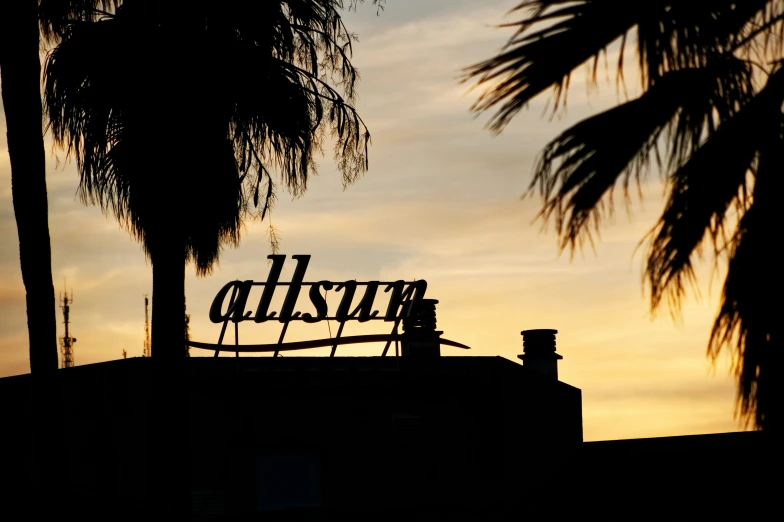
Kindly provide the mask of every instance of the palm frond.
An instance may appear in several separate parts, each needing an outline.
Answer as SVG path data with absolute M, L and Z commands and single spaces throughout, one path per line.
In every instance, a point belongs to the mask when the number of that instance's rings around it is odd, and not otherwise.
M 245 217 L 266 216 L 275 197 L 276 180 L 296 197 L 306 191 L 308 178 L 315 172 L 314 155 L 320 152 L 326 135 L 335 141 L 335 159 L 347 185 L 367 170 L 367 146 L 371 136 L 352 104 L 358 73 L 350 62 L 352 36 L 344 26 L 339 12 L 344 6 L 340 0 L 290 0 L 282 3 L 227 0 L 229 5 L 217 10 L 204 3 L 195 3 L 184 9 L 166 2 L 119 2 L 114 14 L 99 18 L 75 17 L 57 31 L 62 40 L 48 58 L 45 71 L 45 103 L 55 141 L 75 157 L 81 176 L 80 193 L 85 201 L 99 205 L 118 219 L 149 251 L 152 234 L 166 223 L 172 240 L 185 242 L 185 259 L 195 261 L 197 274 L 208 274 L 224 247 L 237 245 Z M 189 52 L 169 58 L 182 41 L 188 41 Z M 198 100 L 198 108 L 181 101 L 185 99 Z
M 646 88 L 669 71 L 706 66 L 708 62 L 718 55 L 731 54 L 750 22 L 770 4 L 770 0 L 750 0 L 742 2 L 731 0 L 695 0 L 697 1 L 661 2 L 657 5 L 651 4 L 649 12 L 638 20 L 637 29 L 639 68 L 643 84 Z
M 622 175 L 627 186 L 632 175 L 639 175 L 660 134 L 676 111 L 677 106 L 662 106 L 655 101 L 657 92 L 653 90 L 640 98 L 585 120 L 567 130 L 546 146 L 537 165 L 529 192 L 537 187 L 545 202 L 539 217 L 546 221 L 554 219 L 562 249 L 569 247 L 573 250 L 585 240 L 591 240 L 591 230 L 598 225 L 603 209 L 601 200 L 610 193 Z
M 711 239 L 715 255 L 725 247 L 725 223 L 729 212 L 742 213 L 748 205 L 747 194 L 748 175 L 755 167 L 760 143 L 770 134 L 772 126 L 778 125 L 781 104 L 784 99 L 784 70 L 779 70 L 769 81 L 765 89 L 718 129 L 691 155 L 686 163 L 671 175 L 672 187 L 667 205 L 655 228 L 650 232 L 651 241 L 646 263 L 645 275 L 651 291 L 651 307 L 655 310 L 666 296 L 672 310 L 676 311 L 689 284 L 694 282 L 693 260 L 707 234 Z
M 724 346 L 733 350 L 738 381 L 738 405 L 742 417 L 766 428 L 781 422 L 776 398 L 782 336 L 770 311 L 779 309 L 758 296 L 769 282 L 771 300 L 782 291 L 781 270 L 777 273 L 768 252 L 780 228 L 774 200 L 782 167 L 782 103 L 784 99 L 784 0 L 654 0 L 643 2 L 619 2 L 612 0 L 525 0 L 512 11 L 524 13 L 520 20 L 506 25 L 517 30 L 498 55 L 465 69 L 463 79 L 485 89 L 471 108 L 475 112 L 495 110 L 487 126 L 497 134 L 531 99 L 552 88 L 556 109 L 566 94 L 573 70 L 593 60 L 595 81 L 597 60 L 612 42 L 621 41 L 616 78 L 623 83 L 625 47 L 635 45 L 643 96 L 574 125 L 544 148 L 528 193 L 538 188 L 545 202 L 538 217 L 555 222 L 561 248 L 574 248 L 589 240 L 605 210 L 612 210 L 612 191 L 621 178 L 626 192 L 631 179 L 640 180 L 655 157 L 670 191 L 665 211 L 651 233 L 644 280 L 650 287 L 653 311 L 666 299 L 675 313 L 695 275 L 694 264 L 704 243 L 711 243 L 714 257 L 729 253 L 730 261 L 719 313 L 711 335 L 710 354 L 715 358 Z
M 737 397 L 740 416 L 759 429 L 779 429 L 782 421 L 781 403 L 779 397 L 782 374 L 782 342 L 784 335 L 778 302 L 784 290 L 784 277 L 778 256 L 771 254 L 779 243 L 782 223 L 779 196 L 784 189 L 781 173 L 784 169 L 784 136 L 782 130 L 784 122 L 778 114 L 778 130 L 771 139 L 766 139 L 759 158 L 759 167 L 756 172 L 751 207 L 744 213 L 732 240 L 727 274 L 723 287 L 720 308 L 711 333 L 709 353 L 715 360 L 724 348 L 731 349 L 734 370 L 738 380 Z
M 704 141 L 709 139 L 725 122 L 729 121 L 755 97 L 752 69 L 749 63 L 729 55 L 713 55 L 703 66 L 687 70 L 693 77 L 694 84 L 684 88 L 681 94 L 681 107 L 677 117 L 664 137 L 667 144 L 667 162 L 664 173 L 670 174 L 685 163 Z
M 561 239 L 561 248 L 575 248 L 591 238 L 591 231 L 597 227 L 605 209 L 604 198 L 610 197 L 619 178 L 623 178 L 624 191 L 627 195 L 631 178 L 639 181 L 648 168 L 652 155 L 658 155 L 658 142 L 665 137 L 670 137 L 669 163 L 676 165 L 698 145 L 714 118 L 730 118 L 733 108 L 727 108 L 726 97 L 745 99 L 751 96 L 734 92 L 749 88 L 748 83 L 732 84 L 725 75 L 728 67 L 722 66 L 671 71 L 639 98 L 582 121 L 566 131 L 545 147 L 538 164 L 529 191 L 538 188 L 545 202 L 540 217 L 546 220 L 553 219 Z M 612 211 L 611 198 L 607 210 Z
M 638 21 L 648 9 L 645 2 L 628 2 L 621 0 L 525 0 L 515 10 L 530 12 L 529 16 L 509 25 L 518 29 L 498 55 L 465 69 L 462 81 L 476 81 L 476 87 L 489 86 L 472 106 L 472 110 L 480 112 L 499 107 L 488 123 L 490 129 L 498 133 L 533 98 L 549 88 L 553 87 L 556 106 L 565 92 L 573 69 L 592 59 L 597 59 L 611 43 L 622 38 Z
M 617 73 L 621 81 L 627 36 L 634 28 L 642 84 L 645 90 L 670 71 L 703 67 L 718 56 L 730 57 L 735 53 L 748 57 L 737 50 L 746 37 L 766 36 L 780 17 L 781 1 L 751 0 L 739 3 L 733 0 L 707 0 L 684 2 L 657 0 L 646 2 L 617 2 L 613 0 L 525 0 L 515 10 L 529 13 L 523 19 L 507 25 L 517 29 L 499 55 L 467 68 L 462 81 L 476 81 L 476 87 L 487 86 L 472 107 L 476 113 L 498 108 L 487 124 L 492 131 L 499 132 L 534 97 L 552 87 L 556 108 L 566 94 L 571 74 L 577 67 L 594 60 L 594 82 L 599 58 L 612 42 L 621 41 Z
M 68 26 L 77 21 L 92 21 L 113 14 L 123 0 L 38 0 L 39 23 L 42 36 L 47 43 L 56 43 Z

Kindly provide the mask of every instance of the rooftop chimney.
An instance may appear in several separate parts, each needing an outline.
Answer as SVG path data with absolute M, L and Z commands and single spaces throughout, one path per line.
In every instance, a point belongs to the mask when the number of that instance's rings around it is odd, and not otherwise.
M 403 319 L 402 356 L 425 357 L 440 357 L 440 342 L 439 338 L 443 332 L 436 330 L 436 305 L 439 300 L 431 299 L 421 299 L 416 308 L 412 310 L 409 316 Z
M 557 334 L 557 330 L 551 329 L 534 329 L 522 331 L 524 353 L 518 356 L 523 362 L 523 366 L 539 373 L 557 380 L 558 376 L 557 362 L 563 357 L 556 353 L 556 349 L 555 334 Z

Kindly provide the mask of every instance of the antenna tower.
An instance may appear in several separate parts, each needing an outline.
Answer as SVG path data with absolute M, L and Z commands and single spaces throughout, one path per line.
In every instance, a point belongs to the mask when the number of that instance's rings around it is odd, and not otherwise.
M 61 357 L 61 368 L 69 368 L 74 366 L 74 361 L 73 346 L 76 342 L 76 338 L 70 336 L 69 328 L 70 318 L 70 306 L 73 302 L 73 291 L 71 291 L 70 297 L 66 289 L 65 295 L 61 295 L 60 306 L 63 312 L 65 331 L 65 335 L 59 338 Z
M 146 294 L 144 297 L 145 309 L 145 334 L 143 350 L 143 357 L 151 357 L 150 329 L 149 320 L 149 300 Z

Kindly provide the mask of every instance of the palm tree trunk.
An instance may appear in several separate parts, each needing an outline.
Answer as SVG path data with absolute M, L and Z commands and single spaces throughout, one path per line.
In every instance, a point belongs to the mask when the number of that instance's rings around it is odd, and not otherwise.
M 183 345 L 185 254 L 184 242 L 176 240 L 179 229 L 171 222 L 171 235 L 167 237 L 151 237 L 148 243 L 153 272 L 152 327 L 153 396 L 150 406 L 150 506 L 154 515 L 173 520 L 183 520 L 187 518 L 189 507 L 190 447 L 188 439 L 188 415 L 189 409 Z
M 58 364 L 54 291 L 52 281 L 50 243 L 40 87 L 39 39 L 37 2 L 33 0 L 0 1 L 0 82 L 6 122 L 7 143 L 11 167 L 12 198 L 18 233 L 21 271 L 26 293 L 30 364 L 32 377 L 30 425 L 9 427 L 18 430 L 28 429 L 34 443 L 31 461 L 35 464 L 37 488 L 31 492 L 30 516 L 49 520 L 57 516 L 58 506 L 62 506 L 62 474 L 53 437 L 62 429 L 62 414 L 53 399 L 58 395 L 57 372 Z
M 149 243 L 153 277 L 152 312 L 152 357 L 161 363 L 167 365 L 181 365 L 184 359 L 184 353 L 182 349 L 184 320 L 183 311 L 185 304 L 184 292 L 185 264 L 185 247 L 183 241 L 178 241 L 176 237 L 180 232 L 172 222 L 172 233 L 170 237 L 163 237 L 159 240 L 151 237 Z
M 42 125 L 42 109 L 40 91 L 39 37 L 37 15 L 37 2 L 33 0 L 2 2 L 0 17 L 0 78 L 7 130 L 7 139 L 12 179 L 12 195 L 19 240 L 21 270 L 26 295 L 31 373 L 54 371 L 58 366 L 54 291 L 52 282 L 50 238 L 48 224 L 48 205 L 45 172 L 45 158 Z

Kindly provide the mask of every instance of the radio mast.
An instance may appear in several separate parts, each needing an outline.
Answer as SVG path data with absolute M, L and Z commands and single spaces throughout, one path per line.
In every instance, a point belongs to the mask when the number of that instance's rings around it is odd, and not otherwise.
M 146 294 L 144 297 L 145 309 L 145 334 L 143 350 L 142 357 L 151 357 L 150 329 L 149 324 L 149 300 Z
M 67 291 L 66 289 L 64 296 L 61 297 L 60 302 L 60 306 L 63 312 L 65 331 L 65 335 L 59 338 L 61 355 L 61 368 L 69 368 L 74 366 L 74 361 L 73 346 L 76 341 L 76 338 L 70 336 L 69 328 L 70 318 L 70 306 L 73 302 L 73 292 L 71 292 L 70 298 Z

